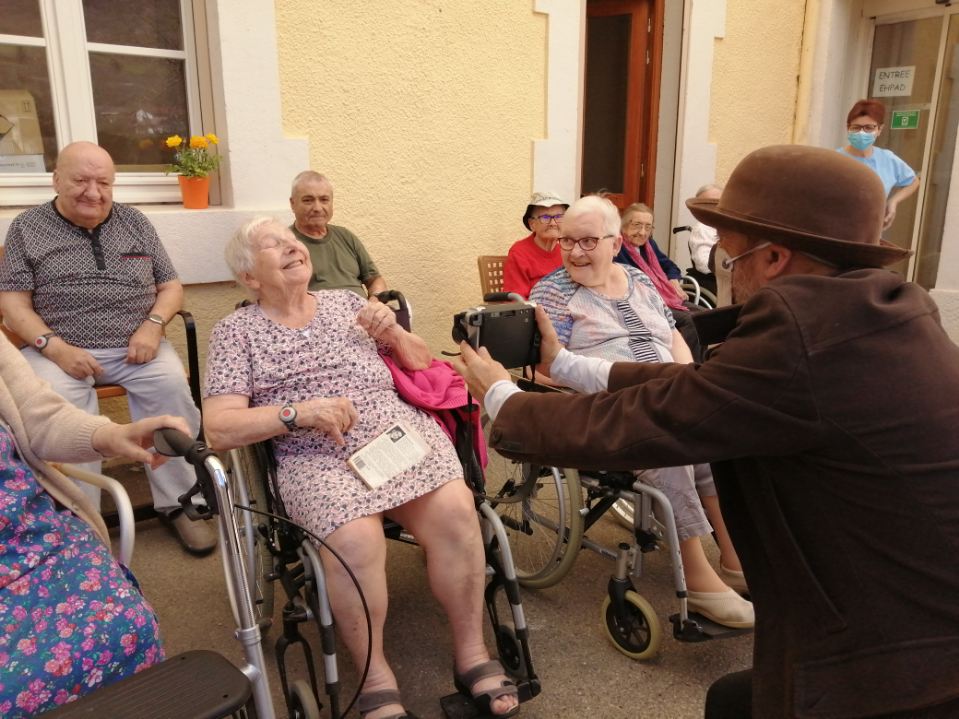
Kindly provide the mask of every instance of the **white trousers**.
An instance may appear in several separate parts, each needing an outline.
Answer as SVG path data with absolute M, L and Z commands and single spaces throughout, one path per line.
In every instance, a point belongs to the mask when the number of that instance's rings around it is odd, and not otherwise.
M 182 416 L 189 425 L 194 436 L 199 432 L 200 414 L 192 399 L 183 366 L 176 352 L 164 338 L 160 344 L 156 358 L 145 364 L 131 364 L 126 362 L 127 349 L 92 349 L 88 350 L 105 371 L 97 377 L 78 380 L 65 373 L 60 367 L 32 347 L 23 348 L 22 354 L 38 376 L 50 383 L 52 388 L 77 407 L 95 415 L 100 413 L 94 385 L 117 384 L 126 388 L 130 415 L 134 421 L 146 417 L 163 414 Z M 194 470 L 181 458 L 172 458 L 156 470 L 145 466 L 156 510 L 165 513 L 180 506 L 176 498 L 189 490 L 196 481 Z M 99 508 L 100 489 L 82 483 L 78 484 Z M 94 462 L 77 465 L 93 472 L 101 472 L 101 462 Z

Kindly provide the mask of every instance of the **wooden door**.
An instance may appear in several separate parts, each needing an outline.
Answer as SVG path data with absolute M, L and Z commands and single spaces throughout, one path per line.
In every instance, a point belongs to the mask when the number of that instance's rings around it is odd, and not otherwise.
M 663 0 L 587 0 L 587 15 L 582 187 L 583 194 L 603 190 L 620 209 L 640 200 L 652 206 L 655 181 L 656 151 L 663 32 Z

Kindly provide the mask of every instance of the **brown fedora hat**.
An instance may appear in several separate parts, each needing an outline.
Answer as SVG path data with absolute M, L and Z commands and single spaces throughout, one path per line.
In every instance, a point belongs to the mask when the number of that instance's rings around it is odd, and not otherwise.
M 780 145 L 762 148 L 747 155 L 735 168 L 719 200 L 691 199 L 685 202 L 695 218 L 708 226 L 740 232 L 756 239 L 770 241 L 814 255 L 843 267 L 883 267 L 908 257 L 910 252 L 880 238 L 885 208 L 884 188 L 878 176 L 864 165 L 833 150 L 797 145 Z

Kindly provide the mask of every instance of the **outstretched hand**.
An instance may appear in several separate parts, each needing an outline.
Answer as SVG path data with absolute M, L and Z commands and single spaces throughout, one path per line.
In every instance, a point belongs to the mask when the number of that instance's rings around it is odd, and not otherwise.
M 166 462 L 168 458 L 147 450 L 153 446 L 154 431 L 161 428 L 173 428 L 192 436 L 191 428 L 183 418 L 169 415 L 145 418 L 129 424 L 112 424 L 103 425 L 96 429 L 92 437 L 93 448 L 106 457 L 124 457 L 147 464 L 153 469 Z
M 452 364 L 455 370 L 461 375 L 468 385 L 471 395 L 479 401 L 483 401 L 488 390 L 496 382 L 500 380 L 510 380 L 510 376 L 506 369 L 499 363 L 493 360 L 485 347 L 480 347 L 477 353 L 469 343 L 464 341 L 460 343 L 460 356 L 452 359 Z

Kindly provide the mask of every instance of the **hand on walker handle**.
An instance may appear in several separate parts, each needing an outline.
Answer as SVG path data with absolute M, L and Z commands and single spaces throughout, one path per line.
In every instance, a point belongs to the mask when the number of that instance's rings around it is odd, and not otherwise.
M 120 456 L 146 463 L 154 469 L 167 461 L 167 457 L 147 451 L 153 444 L 154 430 L 164 427 L 170 427 L 192 436 L 191 428 L 181 416 L 163 415 L 143 419 L 127 424 L 108 424 L 98 427 L 94 432 L 92 438 L 93 448 L 106 457 Z

